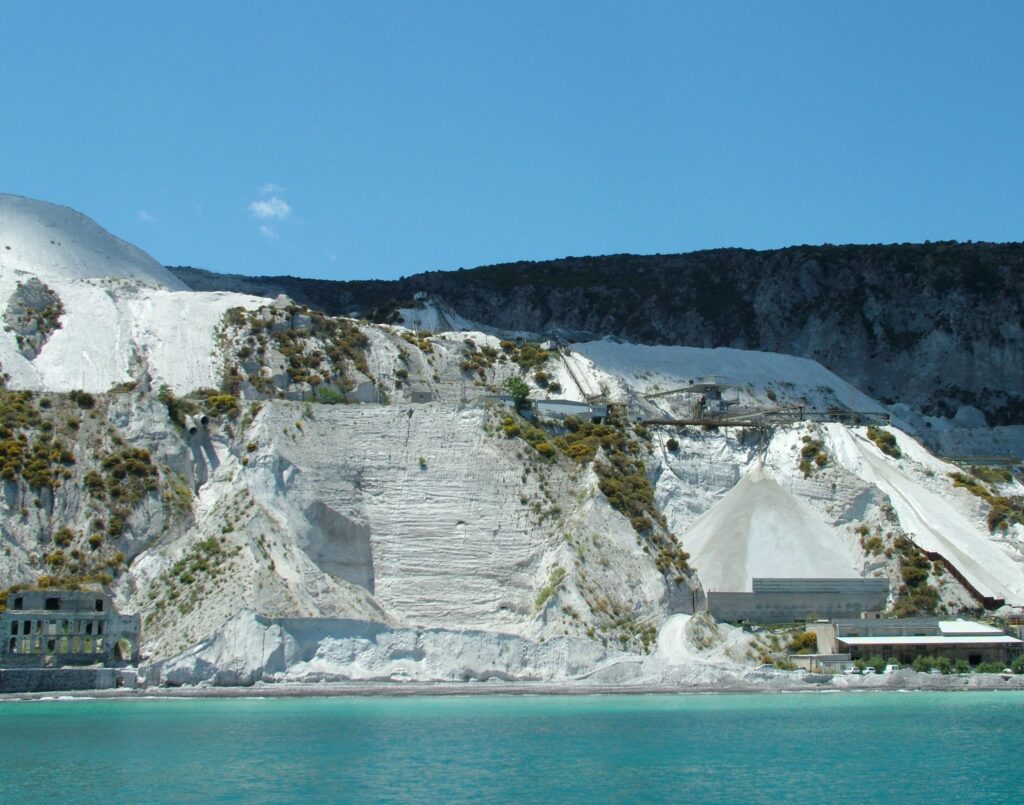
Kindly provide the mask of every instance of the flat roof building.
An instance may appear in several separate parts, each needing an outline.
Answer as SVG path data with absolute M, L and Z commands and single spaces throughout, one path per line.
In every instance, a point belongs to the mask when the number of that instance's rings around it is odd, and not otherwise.
M 952 660 L 964 660 L 973 666 L 983 662 L 1007 662 L 1024 650 L 1024 642 L 991 625 L 962 620 L 945 621 L 915 618 L 850 621 L 834 621 L 835 643 L 839 651 L 847 651 L 853 660 L 876 656 L 902 663 L 911 663 L 919 656 L 947 657 Z
M 608 417 L 608 405 L 599 403 L 590 403 L 559 399 L 548 399 L 544 400 L 532 400 L 532 408 L 538 416 L 561 420 L 568 416 L 576 416 L 582 419 L 590 419 L 593 423 L 598 424 Z

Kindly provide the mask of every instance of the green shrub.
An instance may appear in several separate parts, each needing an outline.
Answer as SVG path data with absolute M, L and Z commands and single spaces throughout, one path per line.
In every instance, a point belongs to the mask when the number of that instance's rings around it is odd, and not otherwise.
M 895 436 L 890 432 L 880 427 L 873 425 L 869 425 L 867 429 L 867 437 L 885 454 L 894 458 L 898 459 L 902 458 L 902 453 L 898 446 Z
M 564 568 L 559 566 L 552 569 L 548 582 L 537 594 L 535 600 L 535 609 L 541 610 L 563 581 L 567 574 Z
M 990 531 L 994 532 L 999 529 L 1004 529 L 1016 523 L 1024 523 L 1024 499 L 1018 496 L 1001 496 L 994 493 L 978 478 L 973 478 L 960 472 L 950 473 L 954 486 L 964 488 L 988 503 L 990 507 L 987 520 Z
M 520 346 L 513 357 L 513 360 L 525 370 L 536 369 L 542 366 L 548 361 L 550 354 L 538 344 L 534 343 L 525 343 Z
M 241 411 L 241 407 L 238 400 L 235 396 L 228 394 L 217 394 L 209 397 L 206 402 L 206 410 L 211 414 L 217 416 L 225 416 L 232 419 L 237 417 Z
M 79 390 L 74 390 L 68 393 L 69 400 L 70 399 L 77 404 L 79 408 L 86 409 L 92 409 L 95 405 L 95 397 L 91 394 L 87 392 Z
M 63 550 L 58 549 L 48 554 L 44 557 L 46 564 L 53 566 L 62 566 L 66 560 L 65 554 Z
M 334 386 L 326 385 L 320 385 L 315 388 L 313 395 L 315 401 L 319 403 L 331 405 L 344 403 L 345 399 L 344 394 Z
M 918 672 L 923 672 L 925 673 L 931 670 L 934 665 L 934 658 L 921 655 L 915 658 L 912 665 L 913 669 Z
M 822 468 L 828 463 L 828 454 L 824 447 L 823 442 L 805 435 L 802 440 L 805 444 L 801 449 L 800 454 L 799 467 L 805 478 L 809 477 L 815 467 Z
M 788 645 L 788 650 L 792 653 L 809 654 L 817 652 L 817 635 L 811 631 L 804 631 L 794 635 Z
M 996 467 L 981 465 L 975 465 L 968 468 L 975 477 L 991 485 L 1012 483 L 1013 475 L 1010 469 L 1003 467 Z
M 513 376 L 506 379 L 504 386 L 513 399 L 514 404 L 517 410 L 521 409 L 525 406 L 528 399 L 530 390 L 528 385 L 521 378 Z
M 185 428 L 187 416 L 196 414 L 199 410 L 198 406 L 193 402 L 185 399 L 176 397 L 167 385 L 162 385 L 158 391 L 158 399 L 166 406 L 170 420 L 180 427 Z
M 929 573 L 932 569 L 932 564 L 920 549 L 907 537 L 901 536 L 894 541 L 894 547 L 899 557 L 901 576 L 904 584 L 900 591 L 900 595 L 893 608 L 893 616 L 898 617 L 907 617 L 919 614 L 933 614 L 939 603 L 939 595 L 937 590 L 928 584 Z
M 861 543 L 866 553 L 873 555 L 881 555 L 884 550 L 883 542 L 879 536 L 872 536 L 865 539 L 862 538 Z

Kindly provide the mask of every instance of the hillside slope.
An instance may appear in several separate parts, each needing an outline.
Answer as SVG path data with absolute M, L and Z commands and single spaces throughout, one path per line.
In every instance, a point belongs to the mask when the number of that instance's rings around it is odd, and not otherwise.
M 229 293 L 195 294 L 170 272 L 139 249 L 111 235 L 86 216 L 68 208 L 10 195 L 0 195 L 0 312 L 4 325 L 0 333 L 0 371 L 8 376 L 12 387 L 35 390 L 104 392 L 117 385 L 148 380 L 156 387 L 165 383 L 178 392 L 219 385 L 224 361 L 215 351 L 216 330 L 226 310 L 235 306 L 252 307 L 263 302 L 254 297 Z
M 883 245 L 801 246 L 765 251 L 725 249 L 677 255 L 582 257 L 419 274 L 395 281 L 334 282 L 283 277 L 247 278 L 180 268 L 173 271 L 192 287 L 205 290 L 222 289 L 269 294 L 280 292 L 331 313 L 388 313 L 390 305 L 422 291 L 438 296 L 465 318 L 499 328 L 538 332 L 569 331 L 598 337 L 612 335 L 637 343 L 737 348 L 785 353 L 814 359 L 874 397 L 903 402 L 928 414 L 952 417 L 963 404 L 983 410 L 989 425 L 1024 422 L 1024 244 L 928 243 Z
M 895 613 L 956 613 L 988 602 L 1024 606 L 1024 488 L 1010 471 L 964 470 L 936 459 L 901 429 L 840 425 L 827 411 L 845 405 L 876 412 L 880 404 L 811 359 L 751 350 L 639 345 L 606 339 L 561 346 L 473 330 L 437 332 L 325 315 L 287 299 L 154 288 L 152 278 L 104 277 L 98 268 L 23 268 L 0 289 L 7 329 L 0 336 L 6 378 L 0 381 L 0 591 L 13 585 L 108 585 L 122 610 L 141 613 L 151 673 L 171 684 L 334 679 L 588 679 L 608 682 L 744 675 L 741 665 L 760 656 L 751 636 L 721 629 L 700 613 L 706 587 L 746 591 L 755 575 L 886 577 Z M 707 373 L 724 378 L 723 413 L 745 412 L 736 423 L 677 424 L 707 401 L 685 388 Z M 499 396 L 510 380 L 533 401 L 602 399 L 609 409 L 581 404 L 572 417 L 517 410 Z M 430 307 L 406 309 L 408 317 L 470 327 Z M 749 419 L 766 408 L 791 412 L 759 427 Z M 798 421 L 799 406 L 825 414 L 826 421 Z
M 134 246 L 112 235 L 86 216 L 70 208 L 19 196 L 0 193 L 0 277 L 26 272 L 43 280 L 128 279 L 148 286 L 176 290 L 185 290 L 187 286 L 150 256 Z

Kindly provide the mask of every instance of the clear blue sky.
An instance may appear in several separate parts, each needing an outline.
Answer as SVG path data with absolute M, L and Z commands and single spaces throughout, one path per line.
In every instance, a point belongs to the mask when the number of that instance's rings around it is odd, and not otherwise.
M 231 273 L 386 279 L 425 270 L 585 254 L 674 252 L 722 246 L 765 248 L 801 243 L 1024 239 L 1024 4 L 1017 2 L 670 2 L 407 3 L 161 2 L 44 3 L 35 0 L 3 0 L 0 11 L 0 190 L 74 206 L 168 264 L 188 264 Z

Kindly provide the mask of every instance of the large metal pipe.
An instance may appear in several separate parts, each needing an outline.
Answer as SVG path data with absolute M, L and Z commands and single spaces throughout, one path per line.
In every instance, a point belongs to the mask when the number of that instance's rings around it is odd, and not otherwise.
M 195 419 L 189 415 L 185 415 L 185 425 L 189 435 L 193 436 L 197 434 L 198 430 L 198 424 Z

